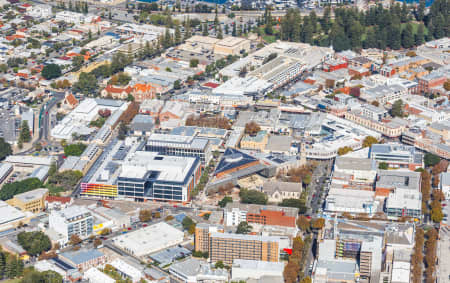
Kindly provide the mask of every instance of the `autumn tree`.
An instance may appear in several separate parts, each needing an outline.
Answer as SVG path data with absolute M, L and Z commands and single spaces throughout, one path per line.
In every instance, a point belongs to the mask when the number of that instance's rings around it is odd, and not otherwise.
M 75 245 L 77 245 L 81 243 L 82 241 L 82 240 L 77 234 L 73 234 L 72 236 L 71 234 L 70 240 L 70 244 Z
M 147 222 L 151 220 L 152 218 L 152 214 L 151 210 L 142 209 L 141 211 L 140 209 L 139 216 L 139 220 L 142 222 Z
M 251 136 L 255 136 L 261 129 L 259 125 L 256 122 L 252 121 L 245 125 L 245 133 Z
M 316 218 L 311 221 L 311 227 L 314 229 L 322 229 L 324 227 L 325 223 L 325 219 L 323 218 Z
M 309 220 L 306 216 L 302 215 L 300 215 L 297 220 L 297 223 L 296 223 L 299 229 L 305 232 L 309 231 L 311 225 Z
M 374 144 L 377 144 L 378 142 L 378 141 L 375 137 L 371 136 L 367 136 L 363 141 L 363 145 L 364 149 L 366 147 L 371 147 L 373 143 Z

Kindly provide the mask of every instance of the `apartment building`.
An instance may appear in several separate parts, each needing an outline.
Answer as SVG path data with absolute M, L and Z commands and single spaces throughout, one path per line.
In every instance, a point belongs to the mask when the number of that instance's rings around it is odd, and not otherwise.
M 148 139 L 145 149 L 147 151 L 160 153 L 162 155 L 174 156 L 187 157 L 198 157 L 203 165 L 208 163 L 212 159 L 211 145 L 208 139 L 204 138 L 201 138 L 190 136 L 170 135 L 162 134 L 151 134 Z
M 81 238 L 85 238 L 89 236 L 93 233 L 93 217 L 91 212 L 87 208 L 80 206 L 74 205 L 59 211 L 55 210 L 52 211 L 49 217 L 49 228 L 53 230 L 62 235 L 63 235 L 65 243 L 67 243 L 72 235 L 76 235 Z
M 443 73 L 438 71 L 436 71 L 424 76 L 423 76 L 419 78 L 418 79 L 419 86 L 418 87 L 420 93 L 429 93 L 432 88 L 437 87 L 443 85 L 446 80 L 447 80 L 447 76 Z
M 355 110 L 344 113 L 344 117 L 348 120 L 372 130 L 379 132 L 385 136 L 390 137 L 398 137 L 402 135 L 406 128 L 405 123 L 401 123 L 401 119 L 397 118 L 387 121 L 381 121 L 372 119 L 370 116 L 366 116 L 367 112 L 365 113 L 359 109 L 355 109 Z M 379 114 L 374 113 L 370 115 L 376 118 L 380 118 L 379 117 L 384 114 L 379 113 Z
M 209 240 L 211 233 L 224 232 L 224 230 L 222 226 L 218 225 L 212 225 L 204 223 L 200 223 L 196 225 L 195 230 L 195 236 L 194 241 L 195 247 L 195 251 L 205 252 L 209 252 L 209 248 L 210 248 L 209 244 L 210 242 Z
M 222 261 L 224 264 L 231 265 L 234 259 L 241 259 L 274 262 L 279 262 L 279 250 L 280 238 L 271 236 L 246 235 L 242 234 L 212 233 L 210 237 L 210 248 L 209 255 L 212 262 Z
M 388 217 L 395 217 L 393 218 L 402 217 L 406 217 L 421 218 L 422 199 L 420 191 L 415 191 L 403 188 L 396 188 L 394 192 L 390 193 L 388 198 L 386 202 L 386 210 Z
M 48 189 L 44 188 L 34 190 L 30 191 L 16 195 L 11 199 L 6 201 L 7 203 L 24 211 L 29 211 L 33 213 L 37 213 L 43 211 L 45 208 L 45 200 L 48 195 Z

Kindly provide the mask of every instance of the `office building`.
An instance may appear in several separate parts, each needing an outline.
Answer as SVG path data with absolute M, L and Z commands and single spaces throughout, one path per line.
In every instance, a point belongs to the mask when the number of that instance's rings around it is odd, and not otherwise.
M 406 189 L 404 188 L 396 188 L 394 192 L 390 193 L 388 198 L 386 202 L 386 210 L 388 217 L 406 217 L 421 218 L 422 199 L 420 191 Z
M 274 226 L 296 227 L 296 222 L 298 214 L 298 208 L 284 207 L 268 205 L 244 204 L 236 202 L 228 203 L 224 209 L 224 224 L 227 226 L 237 226 L 241 222 L 245 221 L 252 224 L 256 224 Z
M 201 166 L 198 158 L 160 155 L 156 152 L 137 151 L 128 158 L 122 166 L 122 169 L 118 176 L 117 185 L 119 198 L 139 200 L 149 199 L 167 201 L 189 201 L 190 194 L 198 182 L 201 175 Z
M 417 151 L 416 151 L 414 147 L 395 143 L 390 143 L 386 144 L 376 144 L 372 145 L 370 152 L 370 158 L 375 160 L 379 163 L 387 163 L 390 168 L 406 168 L 412 171 L 418 168 L 423 167 L 423 155 Z
M 49 217 L 49 228 L 62 235 L 66 243 L 69 241 L 72 235 L 76 235 L 83 239 L 89 237 L 93 232 L 93 217 L 90 211 L 86 208 L 82 206 L 78 206 L 74 205 L 59 211 L 53 210 Z
M 15 195 L 12 199 L 8 200 L 7 199 L 7 203 L 24 211 L 29 211 L 33 213 L 37 213 L 43 211 L 45 208 L 45 200 L 48 195 L 48 189 L 44 188 L 41 188 Z
M 210 236 L 210 248 L 209 255 L 212 262 L 222 261 L 224 264 L 231 265 L 235 259 L 241 259 L 262 261 L 277 262 L 279 261 L 279 250 L 280 238 L 271 236 L 246 235 L 242 234 L 216 233 L 212 233 Z
M 379 170 L 378 172 L 376 184 L 376 197 L 388 197 L 390 193 L 394 192 L 396 188 L 400 188 L 407 189 L 413 191 L 420 191 L 421 179 L 421 173 L 419 172 L 406 171 L 394 170 Z
M 147 151 L 160 153 L 162 155 L 176 156 L 187 157 L 198 157 L 202 164 L 206 164 L 212 159 L 211 146 L 209 140 L 205 138 L 201 138 L 189 136 L 172 135 L 158 134 L 151 134 L 148 139 L 145 149 Z

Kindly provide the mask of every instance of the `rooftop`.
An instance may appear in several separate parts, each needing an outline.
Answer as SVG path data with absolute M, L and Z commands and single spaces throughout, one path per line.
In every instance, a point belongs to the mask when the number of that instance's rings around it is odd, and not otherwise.
M 59 255 L 65 259 L 66 259 L 77 265 L 87 262 L 100 257 L 104 256 L 105 255 L 98 250 L 96 249 L 90 249 L 88 250 L 71 251 L 62 253 Z
M 15 195 L 14 197 L 24 203 L 40 199 L 42 199 L 44 195 L 48 193 L 48 189 L 44 188 L 39 188 L 41 189 L 37 189 L 19 194 Z

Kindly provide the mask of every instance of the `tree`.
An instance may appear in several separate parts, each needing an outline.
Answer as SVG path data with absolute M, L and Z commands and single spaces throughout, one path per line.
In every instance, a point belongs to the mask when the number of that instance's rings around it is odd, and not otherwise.
M 27 178 L 27 179 L 10 183 L 4 184 L 1 190 L 0 191 L 0 199 L 2 200 L 6 200 L 11 199 L 14 195 L 30 191 L 38 188 L 42 188 L 43 187 L 43 183 L 37 178 Z
M 424 157 L 424 163 L 426 167 L 430 167 L 435 165 L 439 163 L 440 159 L 439 157 L 431 153 L 426 153 Z
M 251 232 L 252 230 L 252 226 L 247 223 L 246 221 L 243 221 L 239 223 L 237 227 L 236 234 L 247 234 Z
M 377 144 L 378 142 L 378 141 L 375 137 L 371 136 L 367 136 L 363 141 L 363 145 L 364 149 L 366 147 L 370 147 L 374 144 Z
M 56 64 L 47 64 L 42 70 L 41 74 L 44 78 L 48 80 L 56 78 L 61 76 L 61 68 Z
M 218 205 L 222 208 L 224 208 L 225 207 L 227 203 L 233 202 L 232 198 L 229 196 L 224 196 L 226 197 L 222 197 L 224 198 L 218 202 Z
M 223 39 L 223 34 L 221 26 L 219 25 L 218 29 L 217 38 L 219 39 Z
M 100 246 L 101 244 L 102 246 L 102 240 L 98 238 L 96 238 L 93 243 L 96 248 Z
M 245 133 L 251 136 L 255 136 L 261 129 L 259 125 L 256 122 L 252 121 L 245 125 Z
M 388 170 L 389 166 L 388 163 L 384 162 L 380 162 L 378 166 L 378 168 L 384 170 Z
M 344 155 L 348 153 L 353 151 L 354 150 L 350 147 L 346 146 L 339 148 L 337 153 L 339 154 L 337 155 Z
M 174 37 L 175 41 L 175 44 L 180 44 L 182 40 L 181 33 L 179 25 L 177 25 L 175 29 L 175 33 Z
M 39 255 L 43 252 L 48 251 L 51 249 L 51 242 L 48 236 L 42 232 L 40 231 L 36 231 L 38 232 L 22 232 L 18 234 L 18 241 L 21 246 L 26 250 L 28 254 L 35 256 Z
M 79 76 L 78 80 L 73 86 L 73 91 L 76 92 L 80 92 L 86 94 L 94 94 L 98 89 L 97 79 L 94 74 L 82 72 Z
M 203 25 L 202 31 L 202 35 L 204 36 L 208 36 L 209 32 L 208 31 L 208 26 L 205 22 Z
M 87 146 L 85 144 L 79 143 L 75 143 L 77 144 L 71 144 L 64 147 L 64 154 L 67 156 L 79 156 L 83 153 Z
M 399 100 L 395 101 L 392 106 L 391 111 L 391 115 L 394 117 L 403 117 L 403 102 L 400 98 Z
M 224 261 L 217 261 L 214 266 L 216 269 L 224 269 L 225 267 L 225 266 L 223 262 Z
M 422 21 L 424 18 L 425 13 L 426 1 L 424 0 L 420 0 L 419 2 L 419 6 L 417 12 L 417 19 L 418 21 Z
M 58 273 L 54 271 L 48 271 L 40 272 L 32 270 L 33 271 L 26 272 L 24 276 L 20 281 L 20 283 L 34 283 L 38 282 L 43 283 L 58 283 L 63 282 L 63 280 L 62 276 Z
M 190 217 L 186 216 L 185 216 L 182 221 L 182 225 L 184 230 L 188 230 L 189 229 L 193 226 L 195 229 L 195 223 Z
M 6 157 L 12 154 L 12 150 L 11 145 L 4 140 L 4 138 L 0 137 L 0 161 L 4 159 Z
M 323 218 L 316 218 L 311 221 L 311 227 L 314 229 L 322 229 L 324 227 L 325 223 L 325 219 Z
M 415 42 L 414 37 L 413 27 L 411 23 L 408 23 L 402 32 L 402 46 L 405 48 L 409 48 L 413 47 Z
M 417 32 L 415 35 L 415 45 L 418 46 L 422 45 L 424 42 L 424 37 L 425 37 L 424 33 L 425 27 L 423 23 L 420 23 L 418 27 Z
M 288 199 L 283 199 L 279 206 L 287 207 L 291 207 L 300 208 L 301 206 L 301 201 L 300 199 L 290 198 Z
M 19 137 L 19 139 L 21 142 L 25 142 L 25 143 L 30 141 L 31 139 L 31 135 L 29 126 L 27 121 L 23 119 L 21 129 Z
M 77 245 L 81 243 L 82 241 L 82 239 L 76 234 L 72 234 L 70 238 L 70 244 L 73 245 Z
M 198 66 L 199 62 L 200 61 L 196 58 L 194 58 L 190 60 L 190 68 L 196 68 Z
M 151 220 L 152 218 L 152 214 L 151 210 L 142 209 L 141 211 L 140 209 L 139 216 L 139 220 L 142 222 L 147 222 Z
M 449 79 L 445 82 L 444 83 L 444 88 L 446 91 L 450 91 L 450 79 Z
M 299 229 L 305 232 L 309 231 L 310 227 L 310 223 L 309 219 L 305 216 L 304 215 L 300 215 L 298 218 L 296 223 Z
M 244 188 L 242 188 L 239 193 L 239 195 L 241 199 L 241 203 L 258 204 L 263 204 L 261 205 L 267 204 L 268 197 L 263 193 L 255 190 L 248 190 Z
M 74 71 L 78 71 L 80 69 L 84 62 L 84 57 L 82 56 L 77 56 L 73 58 L 72 63 L 73 68 L 74 66 Z

